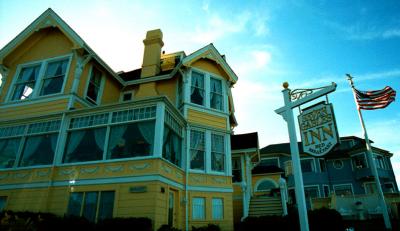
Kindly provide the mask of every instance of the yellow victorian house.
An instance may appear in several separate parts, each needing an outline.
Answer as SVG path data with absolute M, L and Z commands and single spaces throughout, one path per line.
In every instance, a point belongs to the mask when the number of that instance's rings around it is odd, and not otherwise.
M 221 54 L 210 44 L 188 55 L 183 52 L 167 54 L 162 53 L 163 37 L 161 30 L 148 31 L 144 43 L 143 63 L 141 68 L 127 72 L 114 72 L 53 10 L 48 9 L 4 47 L 0 51 L 0 71 L 2 78 L 0 93 L 0 210 L 52 212 L 59 215 L 70 214 L 84 217 L 93 222 L 110 217 L 147 217 L 152 219 L 154 230 L 167 223 L 181 229 L 213 223 L 219 225 L 222 230 L 233 230 L 233 194 L 230 135 L 236 124 L 231 88 L 237 82 L 237 77 Z

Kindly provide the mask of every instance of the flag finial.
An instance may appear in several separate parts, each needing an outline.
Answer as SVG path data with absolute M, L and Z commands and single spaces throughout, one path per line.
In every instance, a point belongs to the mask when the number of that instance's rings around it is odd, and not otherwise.
M 349 81 L 352 87 L 353 87 L 353 80 L 354 76 L 353 78 L 350 74 L 346 74 L 347 78 Z

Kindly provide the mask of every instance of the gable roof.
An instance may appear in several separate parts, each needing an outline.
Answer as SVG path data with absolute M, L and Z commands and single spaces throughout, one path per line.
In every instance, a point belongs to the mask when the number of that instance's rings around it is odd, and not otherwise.
M 182 62 L 184 66 L 189 66 L 196 61 L 202 58 L 207 58 L 214 61 L 221 66 L 230 79 L 231 83 L 236 83 L 238 79 L 237 75 L 236 75 L 232 69 L 225 60 L 212 43 L 210 43 L 210 44 L 200 49 L 185 57 Z
M 360 150 L 365 150 L 366 148 L 365 144 L 365 140 L 355 136 L 345 136 L 340 138 L 341 143 L 338 144 L 330 151 L 323 157 L 328 158 L 332 158 L 347 157 L 351 154 Z M 260 151 L 260 154 L 291 154 L 290 143 L 280 143 L 278 144 L 274 144 L 263 147 Z M 301 142 L 297 142 L 299 153 L 309 155 L 304 152 Z M 390 152 L 376 147 L 372 147 L 374 150 L 379 151 L 388 155 L 391 156 Z M 355 144 L 350 145 L 344 141 L 350 141 L 351 140 L 355 141 Z
M 258 138 L 258 133 L 256 132 L 252 133 L 240 134 L 235 135 L 231 135 L 231 149 L 234 150 L 256 149 L 260 148 L 259 147 Z
M 58 27 L 74 44 L 74 48 L 78 49 L 82 48 L 87 51 L 90 56 L 95 60 L 110 74 L 123 85 L 123 80 L 97 55 L 85 42 L 67 23 L 50 8 L 49 8 L 44 12 L 37 18 L 27 27 L 12 40 L 2 49 L 0 51 L 0 64 L 2 63 L 4 58 L 9 54 L 20 44 L 26 40 L 30 36 L 37 31 L 44 28 L 53 27 Z

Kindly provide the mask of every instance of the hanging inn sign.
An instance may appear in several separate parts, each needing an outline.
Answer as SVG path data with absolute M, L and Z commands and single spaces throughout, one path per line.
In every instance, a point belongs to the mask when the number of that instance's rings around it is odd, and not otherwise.
M 304 152 L 308 153 L 314 156 L 322 156 L 326 154 L 337 144 L 339 139 L 332 104 L 328 104 L 324 102 L 321 102 L 305 109 L 301 111 L 303 112 L 298 116 L 299 125 L 303 148 Z

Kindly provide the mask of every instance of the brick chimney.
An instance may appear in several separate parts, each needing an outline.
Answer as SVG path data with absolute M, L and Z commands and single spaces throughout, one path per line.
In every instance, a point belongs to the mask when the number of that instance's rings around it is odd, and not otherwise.
M 141 78 L 155 76 L 160 73 L 160 66 L 161 48 L 162 48 L 164 44 L 162 40 L 163 36 L 163 35 L 160 29 L 155 29 L 157 30 L 152 30 L 147 32 L 146 37 L 143 41 L 144 45 L 145 45 L 143 59 L 142 69 L 141 74 Z

